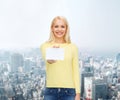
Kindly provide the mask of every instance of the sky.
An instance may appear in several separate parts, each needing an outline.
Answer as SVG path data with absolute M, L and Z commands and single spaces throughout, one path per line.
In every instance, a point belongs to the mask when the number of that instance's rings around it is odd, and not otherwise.
M 19 48 L 34 47 L 38 47 L 49 38 L 50 29 L 50 25 L 53 18 L 58 15 L 66 17 L 69 23 L 70 27 L 70 34 L 72 42 L 76 44 L 80 49 L 80 50 L 93 51 L 103 51 L 107 52 L 109 51 L 120 52 L 120 5 L 120 0 L 0 0 L 0 49 L 5 48 Z

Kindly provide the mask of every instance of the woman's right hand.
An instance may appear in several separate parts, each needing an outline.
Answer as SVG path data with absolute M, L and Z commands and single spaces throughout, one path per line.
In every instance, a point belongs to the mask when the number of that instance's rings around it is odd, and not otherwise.
M 48 63 L 51 64 L 55 63 L 57 61 L 55 60 L 47 60 Z

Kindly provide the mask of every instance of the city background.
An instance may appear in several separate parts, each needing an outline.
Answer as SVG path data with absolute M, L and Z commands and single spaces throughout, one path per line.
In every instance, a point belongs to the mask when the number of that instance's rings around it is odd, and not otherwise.
M 1 49 L 0 52 L 0 100 L 43 100 L 43 93 L 45 85 L 46 76 L 45 69 L 45 65 L 44 61 L 41 56 L 41 53 L 39 48 L 25 48 L 27 49 L 17 50 L 5 50 Z M 116 53 L 116 55 L 112 56 L 110 56 L 92 55 L 88 53 L 83 53 L 79 51 L 79 63 L 80 67 L 81 85 L 81 100 L 119 100 L 120 98 L 120 53 Z

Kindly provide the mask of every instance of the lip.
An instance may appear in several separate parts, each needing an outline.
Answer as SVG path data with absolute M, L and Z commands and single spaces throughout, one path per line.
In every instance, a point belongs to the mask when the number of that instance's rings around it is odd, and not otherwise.
M 61 35 L 64 33 L 62 32 L 56 32 L 56 34 Z

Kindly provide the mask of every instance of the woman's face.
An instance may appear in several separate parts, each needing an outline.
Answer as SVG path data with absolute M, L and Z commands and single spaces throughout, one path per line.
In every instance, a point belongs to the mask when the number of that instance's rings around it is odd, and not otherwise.
M 64 39 L 64 37 L 66 33 L 67 28 L 65 23 L 62 19 L 59 19 L 55 20 L 55 21 L 52 27 L 53 35 L 54 33 L 55 38 Z

